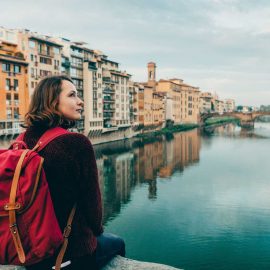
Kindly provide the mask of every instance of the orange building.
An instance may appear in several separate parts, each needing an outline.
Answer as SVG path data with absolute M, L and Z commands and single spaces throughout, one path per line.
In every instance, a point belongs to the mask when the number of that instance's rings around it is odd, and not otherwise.
M 20 132 L 19 125 L 23 118 L 27 110 L 29 102 L 28 83 L 27 70 L 28 72 L 28 64 L 25 60 L 23 55 L 18 49 L 17 45 L 13 43 L 5 41 L 0 41 L 0 135 L 16 134 Z

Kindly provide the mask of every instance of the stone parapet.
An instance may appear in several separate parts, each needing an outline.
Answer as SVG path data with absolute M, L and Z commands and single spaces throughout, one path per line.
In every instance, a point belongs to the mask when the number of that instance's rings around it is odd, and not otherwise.
M 146 262 L 139 261 L 133 260 L 119 256 L 117 256 L 109 262 L 102 270 L 143 270 L 141 269 L 148 270 L 176 270 L 179 268 L 176 268 L 169 266 L 161 264 Z M 25 270 L 25 268 L 24 267 L 16 266 L 1 266 L 0 264 L 0 270 Z

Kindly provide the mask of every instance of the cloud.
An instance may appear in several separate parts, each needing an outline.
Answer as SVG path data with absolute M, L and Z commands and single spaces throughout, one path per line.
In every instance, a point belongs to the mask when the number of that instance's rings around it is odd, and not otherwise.
M 121 63 L 121 68 L 133 73 L 133 77 L 139 80 L 146 79 L 145 68 L 148 61 L 155 61 L 159 68 L 158 73 L 160 78 L 168 76 L 173 78 L 177 74 L 185 80 L 195 84 L 204 89 L 215 89 L 222 94 L 234 92 L 238 103 L 254 102 L 258 105 L 264 103 L 270 103 L 270 93 L 268 75 L 270 68 L 270 52 L 269 48 L 270 34 L 270 2 L 266 0 L 255 1 L 251 0 L 188 0 L 157 0 L 153 1 L 137 0 L 117 0 L 113 1 L 105 0 L 94 1 L 90 0 L 76 0 L 57 1 L 49 0 L 45 2 L 30 0 L 22 1 L 12 0 L 1 3 L 1 25 L 12 28 L 26 28 L 44 34 L 61 36 L 73 40 L 86 41 L 91 48 L 102 50 L 111 59 Z M 262 96 L 254 98 L 256 92 Z

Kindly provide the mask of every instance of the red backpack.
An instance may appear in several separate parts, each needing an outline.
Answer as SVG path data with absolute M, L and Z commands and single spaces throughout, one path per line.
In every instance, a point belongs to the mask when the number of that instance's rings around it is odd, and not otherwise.
M 24 135 L 23 132 L 7 150 L 0 150 L 0 264 L 25 265 L 30 265 L 39 262 L 48 257 L 54 255 L 56 251 L 60 249 L 56 262 L 55 269 L 60 269 L 61 265 L 68 242 L 68 237 L 71 231 L 71 224 L 76 208 L 76 204 L 70 213 L 64 233 L 61 232 L 54 210 L 45 173 L 42 166 L 44 160 L 38 153 L 49 143 L 58 136 L 68 133 L 65 129 L 58 127 L 49 130 L 41 137 L 35 147 L 31 151 L 23 141 Z

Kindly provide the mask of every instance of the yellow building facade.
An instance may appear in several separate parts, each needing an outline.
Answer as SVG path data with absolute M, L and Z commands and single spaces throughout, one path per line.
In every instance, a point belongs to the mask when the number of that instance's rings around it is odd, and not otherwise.
M 199 109 L 199 92 L 200 94 L 199 88 L 191 86 L 186 84 L 180 79 L 171 79 L 169 80 L 159 80 L 156 87 L 156 91 L 162 93 L 166 95 L 167 104 L 166 108 L 166 120 L 170 120 L 174 122 L 174 124 L 185 124 L 194 123 L 194 124 L 198 123 Z

